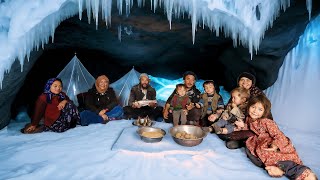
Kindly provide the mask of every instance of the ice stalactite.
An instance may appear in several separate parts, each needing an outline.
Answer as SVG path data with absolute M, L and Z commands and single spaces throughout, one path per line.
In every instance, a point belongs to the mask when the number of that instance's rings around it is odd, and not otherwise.
M 306 3 L 307 9 L 309 13 L 309 21 L 311 19 L 312 7 L 312 0 L 306 0 Z
M 122 24 L 118 25 L 118 39 L 121 43 L 122 32 L 122 28 L 121 25 Z
M 9 72 L 14 61 L 15 61 L 16 57 L 20 63 L 21 67 L 21 72 L 23 71 L 24 61 L 26 57 L 29 61 L 31 51 L 35 49 L 35 50 L 39 50 L 40 46 L 43 49 L 45 44 L 49 43 L 50 37 L 53 43 L 54 39 L 54 33 L 57 26 L 64 20 L 73 16 L 77 14 L 78 12 L 77 4 L 72 2 L 60 2 L 60 4 L 57 3 L 56 6 L 53 6 L 49 14 L 41 18 L 37 18 L 39 14 L 43 13 L 40 8 L 35 10 L 28 10 L 27 12 L 30 16 L 35 18 L 35 21 L 28 21 L 28 16 L 16 15 L 15 19 L 11 19 L 10 25 L 7 33 L 6 44 L 6 48 L 0 50 L 0 89 L 2 89 L 4 74 Z M 38 5 L 32 4 L 28 6 L 34 7 L 38 7 Z M 20 13 L 26 13 L 26 11 L 20 11 L 16 10 Z M 26 22 L 29 24 L 20 25 Z

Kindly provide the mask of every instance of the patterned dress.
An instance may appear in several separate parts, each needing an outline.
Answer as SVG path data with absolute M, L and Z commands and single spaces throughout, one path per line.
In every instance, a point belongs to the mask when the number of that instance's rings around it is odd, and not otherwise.
M 73 102 L 71 101 L 69 101 L 61 111 L 59 118 L 50 126 L 44 126 L 44 131 L 63 132 L 68 130 L 68 129 L 76 127 L 77 124 L 80 120 L 80 115 L 77 108 Z
M 253 155 L 259 158 L 263 162 L 265 166 L 276 166 L 277 162 L 281 161 L 285 161 L 287 160 L 292 161 L 298 164 L 303 164 L 299 157 L 290 139 L 285 136 L 280 130 L 274 121 L 266 118 L 265 119 L 261 119 L 254 121 L 248 118 L 248 125 L 249 129 L 253 131 L 255 135 L 248 138 L 246 142 L 247 147 L 251 153 Z M 268 151 L 264 149 L 271 147 L 269 146 L 272 144 L 276 145 L 278 148 L 277 152 L 272 151 Z

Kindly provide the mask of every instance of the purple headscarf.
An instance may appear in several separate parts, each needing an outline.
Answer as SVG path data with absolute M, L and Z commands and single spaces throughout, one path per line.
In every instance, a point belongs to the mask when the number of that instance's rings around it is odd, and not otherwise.
M 44 88 L 44 94 L 46 94 L 46 97 L 47 103 L 51 103 L 52 97 L 55 96 L 59 96 L 59 98 L 61 101 L 65 99 L 66 97 L 61 93 L 57 94 L 53 94 L 50 90 L 51 86 L 52 85 L 54 81 L 60 81 L 62 85 L 62 80 L 58 78 L 52 78 L 48 80 Z

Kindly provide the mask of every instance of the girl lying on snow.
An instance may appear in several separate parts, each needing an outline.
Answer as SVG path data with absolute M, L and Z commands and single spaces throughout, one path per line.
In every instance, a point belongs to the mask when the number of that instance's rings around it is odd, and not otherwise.
M 316 175 L 312 172 L 310 168 L 304 166 L 295 149 L 290 139 L 286 137 L 273 120 L 267 118 L 269 115 L 271 107 L 270 101 L 263 95 L 259 95 L 249 100 L 248 105 L 248 115 L 246 123 L 248 129 L 254 132 L 254 135 L 250 137 L 246 140 L 246 152 L 250 160 L 257 166 L 265 168 L 270 176 L 275 177 L 279 177 L 284 175 L 291 179 L 301 180 L 304 179 L 317 179 Z

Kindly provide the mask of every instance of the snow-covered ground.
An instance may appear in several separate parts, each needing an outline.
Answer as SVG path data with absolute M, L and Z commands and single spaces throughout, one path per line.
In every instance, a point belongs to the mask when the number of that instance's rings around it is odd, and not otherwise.
M 113 121 L 105 125 L 99 124 L 90 125 L 85 127 L 79 126 L 64 133 L 58 133 L 46 132 L 39 134 L 26 135 L 19 132 L 20 128 L 22 128 L 28 118 L 25 112 L 21 112 L 16 119 L 8 126 L 0 131 L 0 179 L 97 179 L 169 179 L 167 180 L 180 179 L 201 180 L 208 179 L 271 179 L 264 170 L 254 166 L 246 156 L 243 149 L 231 150 L 227 149 L 222 141 L 214 134 L 208 134 L 202 143 L 196 148 L 180 146 L 173 141 L 168 131 L 169 124 L 157 122 L 154 126 L 164 128 L 167 133 L 165 138 L 160 142 L 156 144 L 149 144 L 141 141 L 135 131 L 138 127 L 132 125 L 132 120 L 125 120 Z M 307 134 L 296 131 L 290 131 L 290 129 L 285 129 L 286 134 L 288 134 L 294 142 L 299 153 L 304 162 L 319 174 L 320 174 L 318 153 L 320 149 L 319 134 Z M 137 144 L 136 147 L 140 147 L 141 151 L 137 151 L 131 144 Z M 122 135 L 128 136 L 128 143 Z M 158 146 L 158 149 L 151 151 L 149 150 Z M 122 132 L 128 132 L 128 128 L 132 134 Z M 169 147 L 167 143 L 172 143 Z

